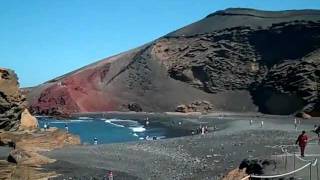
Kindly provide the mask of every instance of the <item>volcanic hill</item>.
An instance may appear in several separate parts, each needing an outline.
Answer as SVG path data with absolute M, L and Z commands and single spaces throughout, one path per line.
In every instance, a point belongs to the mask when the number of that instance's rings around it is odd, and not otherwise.
M 31 110 L 39 114 L 66 114 L 82 112 L 125 111 L 133 110 L 138 111 L 151 111 L 155 112 L 174 111 L 179 107 L 188 111 L 197 111 L 197 106 L 204 104 L 208 106 L 202 110 L 209 111 L 259 112 L 271 114 L 291 114 L 302 111 L 314 115 L 319 115 L 320 110 L 319 99 L 320 53 L 320 10 L 263 11 L 248 9 L 226 9 L 209 15 L 201 20 L 164 36 L 152 42 L 137 48 L 102 60 L 37 86 L 28 90 L 28 99 Z

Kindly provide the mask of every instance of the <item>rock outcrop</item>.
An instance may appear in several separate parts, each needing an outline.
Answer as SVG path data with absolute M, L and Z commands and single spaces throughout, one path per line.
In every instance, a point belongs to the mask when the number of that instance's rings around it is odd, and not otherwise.
M 32 111 L 41 114 L 67 114 L 83 112 L 94 112 L 124 110 L 131 110 L 122 106 L 134 102 L 140 106 L 143 111 L 175 111 L 178 105 L 188 105 L 196 101 L 205 100 L 211 103 L 216 111 L 246 111 L 288 115 L 303 112 L 315 116 L 320 116 L 319 94 L 320 60 L 320 11 L 314 10 L 287 11 L 275 12 L 246 9 L 229 9 L 216 12 L 197 22 L 173 32 L 146 45 L 100 61 L 60 77 L 28 90 L 28 99 Z
M 40 170 L 42 165 L 48 164 L 56 161 L 47 157 L 39 153 L 42 152 L 46 152 L 55 149 L 70 145 L 80 145 L 80 138 L 64 131 L 54 128 L 50 128 L 49 130 L 45 131 L 29 132 L 31 131 L 16 131 L 12 132 L 8 131 L 0 133 L 0 144 L 4 145 L 8 145 L 13 148 L 9 154 L 7 154 L 7 162 L 1 161 L 0 159 L 0 179 L 24 179 L 28 176 L 28 179 L 49 179 L 58 175 L 54 172 L 44 172 Z
M 49 130 L 44 132 L 30 133 L 25 133 L 9 132 L 0 134 L 0 138 L 3 144 L 8 144 L 13 141 L 15 145 L 13 150 L 8 157 L 11 161 L 19 164 L 30 165 L 36 165 L 38 166 L 42 164 L 46 164 L 52 162 L 52 160 L 37 153 L 43 151 L 47 151 L 63 147 L 67 145 L 76 145 L 80 144 L 80 139 L 79 137 L 57 129 L 55 128 L 50 128 Z
M 178 105 L 175 111 L 178 112 L 186 113 L 195 112 L 201 112 L 205 113 L 212 112 L 214 110 L 213 106 L 210 102 L 206 101 L 195 101 L 190 104 L 184 105 L 186 104 Z
M 0 129 L 8 131 L 18 130 L 20 125 L 24 125 L 20 127 L 30 129 L 38 127 L 37 119 L 31 115 L 27 109 L 26 98 L 21 93 L 19 87 L 18 79 L 16 75 L 13 71 L 6 69 L 0 68 Z
M 59 130 L 55 128 L 51 128 L 47 131 L 41 131 L 38 128 L 38 122 L 36 118 L 30 114 L 27 108 L 26 98 L 21 94 L 19 87 L 18 79 L 15 73 L 11 70 L 0 68 L 0 146 L 8 146 L 12 149 L 7 158 L 7 161 L 0 159 L 0 179 L 47 179 L 58 175 L 54 172 L 42 172 L 38 169 L 41 165 L 50 163 L 56 161 L 38 153 L 42 151 L 47 151 L 69 145 L 80 144 L 80 138 L 64 131 Z M 5 156 L 5 153 L 0 156 Z

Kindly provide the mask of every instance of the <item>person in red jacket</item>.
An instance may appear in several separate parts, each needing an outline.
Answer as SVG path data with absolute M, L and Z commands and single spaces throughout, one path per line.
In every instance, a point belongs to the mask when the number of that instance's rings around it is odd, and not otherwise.
M 296 141 L 296 144 L 298 144 L 300 148 L 301 156 L 302 157 L 304 157 L 304 153 L 305 149 L 306 146 L 308 141 L 308 137 L 305 133 L 305 131 L 302 131 L 302 132 L 298 137 Z

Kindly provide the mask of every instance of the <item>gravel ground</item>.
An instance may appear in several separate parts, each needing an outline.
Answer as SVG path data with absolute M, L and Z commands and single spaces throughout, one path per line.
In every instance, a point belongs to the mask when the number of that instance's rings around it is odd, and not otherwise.
M 219 179 L 226 173 L 231 170 L 236 168 L 244 158 L 253 158 L 268 159 L 274 154 L 281 154 L 280 149 L 265 147 L 283 144 L 293 144 L 296 138 L 302 129 L 311 130 L 319 120 L 315 119 L 311 120 L 305 120 L 298 126 L 298 130 L 294 130 L 293 117 L 270 116 L 271 117 L 210 117 L 200 118 L 202 122 L 209 126 L 210 132 L 204 135 L 198 135 L 153 141 L 143 141 L 127 143 L 111 144 L 92 146 L 80 146 L 64 148 L 46 153 L 49 157 L 59 160 L 57 164 L 44 167 L 47 170 L 54 170 L 58 173 L 62 174 L 66 177 L 72 177 L 76 179 L 87 177 L 94 177 L 102 179 L 104 172 L 111 170 L 115 173 L 115 179 L 153 179 L 157 180 L 180 179 L 198 180 L 205 179 Z M 184 122 L 188 122 L 188 128 L 190 128 L 189 120 L 182 119 L 177 120 L 182 123 L 179 128 L 183 128 Z M 253 125 L 249 124 L 249 119 L 253 119 Z M 264 121 L 264 126 L 260 127 L 261 121 Z M 217 126 L 217 130 L 213 131 L 213 126 Z M 199 122 L 196 122 L 194 127 L 198 126 Z M 94 171 L 101 172 L 93 175 Z M 309 136 L 315 136 L 311 132 Z M 66 173 L 65 169 L 69 169 Z

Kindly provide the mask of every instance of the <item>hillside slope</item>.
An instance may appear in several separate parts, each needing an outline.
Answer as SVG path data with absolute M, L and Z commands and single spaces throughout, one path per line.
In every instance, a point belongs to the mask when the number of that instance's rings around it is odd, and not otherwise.
M 229 9 L 216 12 L 197 22 L 173 32 L 146 45 L 100 61 L 40 85 L 31 89 L 28 94 L 28 100 L 33 111 L 39 114 L 67 114 L 81 112 L 121 111 L 136 110 L 161 112 L 166 111 L 175 111 L 177 106 L 183 104 L 195 106 L 203 102 L 208 103 L 214 108 L 209 111 L 248 111 L 272 114 L 292 114 L 303 110 L 316 116 L 319 111 L 319 82 L 320 70 L 319 66 L 320 50 L 320 11 L 314 10 L 287 11 L 273 12 L 248 9 Z M 197 108 L 191 107 L 191 111 Z

